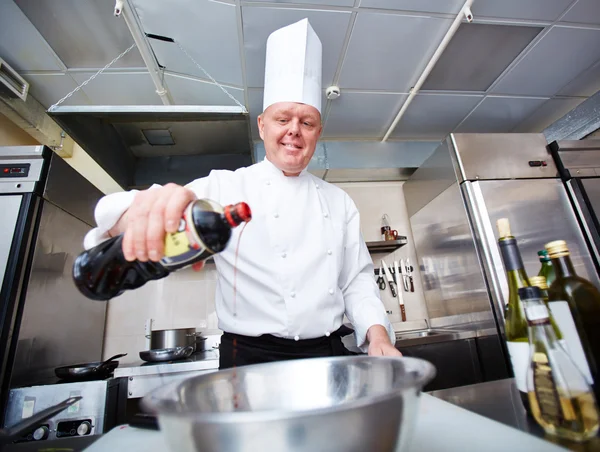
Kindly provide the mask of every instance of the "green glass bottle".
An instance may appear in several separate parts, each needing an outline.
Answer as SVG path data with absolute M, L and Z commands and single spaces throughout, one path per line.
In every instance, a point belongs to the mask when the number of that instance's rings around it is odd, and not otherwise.
M 577 275 L 574 269 L 566 242 L 559 240 L 545 245 L 553 264 L 556 276 L 554 283 L 548 288 L 549 306 L 567 342 L 572 359 L 589 382 L 593 386 L 596 398 L 600 400 L 600 388 L 598 371 L 600 364 L 600 292 L 593 284 Z
M 539 270 L 538 276 L 545 276 L 548 287 L 551 286 L 555 279 L 555 272 L 550 258 L 548 254 L 547 250 L 544 249 L 537 252 L 541 265 L 540 272 Z
M 529 413 L 526 378 L 529 361 L 529 343 L 527 322 L 518 290 L 523 287 L 529 287 L 530 285 L 517 244 L 517 240 L 512 235 L 508 219 L 504 218 L 497 221 L 497 227 L 499 235 L 498 243 L 507 276 L 509 291 L 508 302 L 505 306 L 505 334 L 515 380 L 525 408 Z

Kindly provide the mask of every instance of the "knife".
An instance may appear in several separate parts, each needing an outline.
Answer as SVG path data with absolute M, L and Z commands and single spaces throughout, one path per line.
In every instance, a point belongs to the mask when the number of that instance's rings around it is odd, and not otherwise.
M 394 281 L 390 270 L 386 263 L 382 260 L 381 259 L 382 266 L 386 277 L 393 297 L 397 297 L 397 292 L 394 286 Z
M 402 292 L 398 289 L 398 294 L 399 302 L 401 313 L 401 318 L 403 322 L 406 321 L 406 315 L 404 302 Z M 398 261 L 394 261 L 394 266 L 395 274 L 398 275 L 398 278 L 402 277 L 401 276 L 398 265 Z
M 406 267 L 402 258 L 400 261 L 401 268 L 400 266 L 400 268 L 402 276 L 404 291 L 408 292 L 408 288 L 406 272 Z
M 410 262 L 408 258 L 407 259 L 407 272 L 408 278 L 410 285 L 410 292 L 414 292 L 414 285 L 412 273 L 412 267 L 410 266 Z

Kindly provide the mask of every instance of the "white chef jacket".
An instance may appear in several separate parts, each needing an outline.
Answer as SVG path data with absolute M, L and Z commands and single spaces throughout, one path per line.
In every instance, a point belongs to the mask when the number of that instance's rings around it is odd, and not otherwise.
M 252 209 L 252 220 L 247 224 L 239 246 L 235 316 L 233 290 L 235 251 L 242 226 L 235 228 L 226 250 L 214 257 L 218 275 L 215 304 L 220 330 L 250 336 L 269 334 L 282 338 L 305 339 L 327 336 L 340 327 L 345 313 L 354 326 L 357 344 L 365 352 L 367 348 L 366 335 L 368 328 L 377 323 L 385 327 L 393 344 L 395 337 L 373 276 L 373 264 L 360 231 L 359 213 L 353 201 L 343 190 L 316 177 L 305 170 L 297 177 L 287 177 L 266 158 L 260 163 L 233 171 L 215 170 L 207 177 L 196 180 L 187 185 L 198 197 L 212 199 L 224 205 L 245 201 Z M 135 191 L 105 196 L 96 207 L 97 228 L 88 233 L 84 244 L 87 249 L 108 238 L 108 232 L 132 202 Z

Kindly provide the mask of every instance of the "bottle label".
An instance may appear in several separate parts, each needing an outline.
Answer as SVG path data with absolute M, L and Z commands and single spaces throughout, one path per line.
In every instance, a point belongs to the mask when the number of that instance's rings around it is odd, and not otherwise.
M 161 260 L 161 264 L 167 269 L 172 271 L 187 266 L 204 259 L 208 258 L 211 254 L 198 235 L 192 220 L 192 202 L 186 209 L 179 225 L 177 232 L 166 234 L 165 239 L 164 257 Z
M 546 354 L 536 353 L 533 358 L 533 380 L 535 395 L 542 419 L 548 423 L 556 426 L 561 425 L 563 421 L 563 415 L 559 397 L 551 370 Z
M 549 315 L 546 306 L 541 304 L 525 307 L 525 314 L 529 324 L 542 324 L 549 323 Z
M 575 324 L 567 301 L 550 301 L 548 305 L 551 311 L 555 321 L 561 332 L 566 343 L 567 349 L 571 358 L 579 370 L 585 378 L 588 384 L 593 385 L 593 379 Z
M 530 347 L 528 342 L 519 342 L 507 341 L 507 345 L 515 377 L 517 387 L 520 392 L 527 393 L 527 389 L 526 378 L 530 360 Z
M 516 239 L 512 238 L 499 241 L 499 246 L 502 256 L 506 271 L 512 271 L 522 269 L 523 265 L 522 261 L 517 244 Z

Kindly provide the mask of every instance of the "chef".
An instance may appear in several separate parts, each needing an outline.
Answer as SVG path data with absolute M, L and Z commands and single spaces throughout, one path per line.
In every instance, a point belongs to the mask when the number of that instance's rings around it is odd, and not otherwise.
M 220 347 L 220 368 L 280 360 L 350 354 L 341 341 L 344 313 L 352 324 L 358 347 L 370 355 L 400 356 L 393 344 L 395 338 L 373 277 L 373 264 L 360 231 L 359 213 L 351 198 L 342 190 L 310 174 L 306 169 L 315 151 L 321 132 L 321 80 L 322 44 L 308 21 L 304 20 L 272 32 L 267 42 L 263 112 L 258 118 L 258 127 L 267 155 L 262 162 L 234 171 L 216 170 L 184 187 L 173 184 L 154 186 L 147 190 L 113 194 L 102 198 L 96 209 L 97 227 L 86 236 L 85 247 L 89 248 L 112 236 L 124 233 L 123 250 L 127 260 L 157 261 L 162 257 L 165 231 L 175 232 L 186 204 L 197 198 L 210 198 L 224 205 L 244 201 L 252 208 L 253 218 L 244 231 L 240 241 L 235 278 L 235 251 L 242 228 L 236 227 L 226 251 L 214 256 L 218 277 L 215 299 L 219 328 L 224 331 Z

